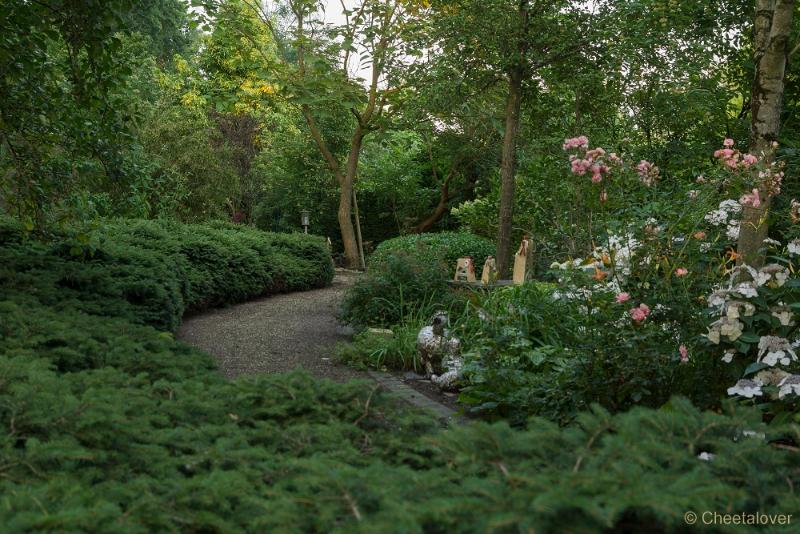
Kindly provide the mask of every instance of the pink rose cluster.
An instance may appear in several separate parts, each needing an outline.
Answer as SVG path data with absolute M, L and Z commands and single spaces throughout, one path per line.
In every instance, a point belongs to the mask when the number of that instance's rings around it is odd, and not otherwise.
M 734 141 L 727 137 L 723 142 L 724 148 L 714 151 L 714 157 L 720 159 L 721 163 L 729 169 L 734 170 L 741 168 L 747 168 L 757 163 L 759 158 L 752 154 L 742 154 L 737 150 L 733 149 Z
M 646 304 L 642 303 L 637 307 L 631 308 L 628 312 L 634 322 L 638 324 L 645 320 L 648 316 L 650 312 L 650 308 Z
M 636 167 L 637 172 L 643 184 L 649 187 L 654 184 L 659 175 L 659 168 L 646 160 L 641 160 Z
M 628 313 L 634 322 L 638 324 L 645 320 L 650 313 L 650 309 L 645 303 L 640 303 L 639 305 L 628 310 Z M 630 300 L 630 294 L 626 292 L 623 292 L 616 295 L 615 299 L 617 303 L 624 303 Z
M 767 198 L 780 193 L 782 180 L 784 176 L 782 163 L 771 162 L 759 171 L 755 188 L 741 196 L 740 204 L 756 208 L 760 207 Z M 734 148 L 734 141 L 727 137 L 723 142 L 724 148 L 714 151 L 714 157 L 718 158 L 724 167 L 732 171 L 745 171 L 759 163 L 759 158 L 752 154 L 743 154 Z M 777 147 L 777 143 L 773 143 L 773 147 Z
M 607 154 L 603 148 L 599 147 L 589 150 L 589 139 L 585 136 L 579 136 L 574 138 L 566 139 L 562 146 L 564 150 L 578 150 L 580 154 L 572 154 L 569 158 L 572 173 L 579 176 L 583 176 L 590 172 L 592 183 L 598 184 L 602 182 L 605 176 L 609 174 L 611 170 L 610 164 L 614 164 L 618 165 L 622 164 L 622 160 L 614 153 Z M 606 200 L 607 196 L 604 190 L 601 194 L 601 200 Z
M 563 150 L 567 151 L 573 149 L 582 149 L 586 150 L 589 146 L 589 142 L 587 136 L 579 136 L 574 138 L 566 139 L 563 145 Z
M 757 188 L 753 188 L 752 191 L 741 196 L 739 201 L 741 205 L 746 206 L 750 206 L 754 208 L 759 208 L 761 204 L 760 193 Z

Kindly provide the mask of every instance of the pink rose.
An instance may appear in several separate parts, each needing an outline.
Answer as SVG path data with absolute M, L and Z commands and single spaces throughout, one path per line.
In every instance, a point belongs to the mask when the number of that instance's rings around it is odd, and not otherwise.
M 754 164 L 757 163 L 758 159 L 757 157 L 751 154 L 745 154 L 742 159 L 742 164 L 746 166 L 749 166 Z
M 740 200 L 740 204 L 747 206 L 751 206 L 754 208 L 758 208 L 761 203 L 760 194 L 758 188 L 753 188 L 752 193 L 748 193 L 741 196 Z
M 679 277 L 682 277 L 687 275 L 688 274 L 688 270 L 682 267 L 675 270 L 675 275 Z
M 631 298 L 630 297 L 629 293 L 625 292 L 617 294 L 615 298 L 615 299 L 617 303 L 623 303 L 629 300 Z
M 682 363 L 687 363 L 689 358 L 688 354 L 688 350 L 684 343 L 679 346 L 679 348 L 680 358 Z
M 637 307 L 629 309 L 629 313 L 634 322 L 639 323 L 646 319 L 650 312 L 649 307 L 645 304 L 641 304 Z

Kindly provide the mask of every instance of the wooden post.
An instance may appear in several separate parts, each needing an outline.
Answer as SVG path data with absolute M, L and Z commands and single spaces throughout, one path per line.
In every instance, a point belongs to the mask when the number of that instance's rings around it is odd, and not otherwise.
M 356 230 L 360 262 L 362 270 L 366 270 L 365 257 L 364 253 L 362 236 L 360 224 L 359 208 L 358 207 L 355 188 L 353 188 L 352 193 L 353 202 L 355 219 L 356 225 Z
M 522 240 L 519 248 L 514 257 L 513 282 L 516 285 L 523 285 L 527 277 L 527 267 L 530 257 L 530 245 L 527 233 Z
M 474 265 L 471 257 L 462 257 L 457 260 L 456 273 L 455 271 L 454 281 L 461 282 L 474 283 L 476 280 Z

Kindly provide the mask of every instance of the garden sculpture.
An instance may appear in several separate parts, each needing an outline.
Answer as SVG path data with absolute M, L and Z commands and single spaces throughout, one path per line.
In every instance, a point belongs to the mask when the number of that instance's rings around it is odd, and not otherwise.
M 460 340 L 452 336 L 447 328 L 449 317 L 446 312 L 439 311 L 432 317 L 429 325 L 422 328 L 418 334 L 417 343 L 418 353 L 425 369 L 425 375 L 441 389 L 451 389 L 459 377 L 464 362 L 460 356 Z
M 519 249 L 515 255 L 514 261 L 513 278 L 514 285 L 521 285 L 525 282 L 526 269 L 530 244 L 528 235 L 527 234 L 523 236 Z
M 497 275 L 496 262 L 494 258 L 490 254 L 487 258 L 484 264 L 482 272 L 481 281 L 485 285 L 489 285 L 495 283 L 497 279 Z
M 463 257 L 458 259 L 454 281 L 459 282 L 464 282 L 473 283 L 476 281 L 474 265 L 473 261 L 471 257 Z

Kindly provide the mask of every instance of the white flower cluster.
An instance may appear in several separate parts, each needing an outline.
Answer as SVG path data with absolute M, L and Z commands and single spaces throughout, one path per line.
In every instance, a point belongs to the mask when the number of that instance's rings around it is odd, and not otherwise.
M 750 398 L 763 395 L 762 387 L 767 386 L 773 386 L 778 387 L 777 398 L 782 399 L 787 395 L 793 394 L 800 396 L 800 375 L 792 374 L 777 368 L 768 368 L 757 373 L 753 380 L 740 379 L 734 387 L 728 389 L 729 395 L 741 395 Z
M 718 344 L 722 341 L 735 342 L 742 336 L 745 325 L 743 319 L 756 315 L 759 311 L 757 306 L 763 306 L 763 300 L 753 302 L 749 300 L 757 298 L 768 288 L 775 289 L 785 285 L 790 275 L 789 268 L 773 262 L 757 270 L 748 266 L 737 267 L 731 273 L 731 280 L 727 287 L 718 289 L 707 298 L 709 307 L 715 308 L 719 318 L 710 325 L 706 336 L 711 343 Z M 792 393 L 800 395 L 800 375 L 792 375 L 777 366 L 790 366 L 799 360 L 795 350 L 800 344 L 800 340 L 793 342 L 778 335 L 763 335 L 759 337 L 756 362 L 769 366 L 750 379 L 742 379 L 727 390 L 729 395 L 752 398 L 763 395 L 762 386 L 774 386 L 778 388 L 778 399 Z M 783 302 L 778 302 L 769 307 L 769 314 L 775 318 L 782 327 L 790 327 L 796 324 L 792 308 Z M 738 352 L 736 348 L 728 348 L 722 357 L 722 362 L 731 363 Z M 751 280 L 743 281 L 742 275 L 746 275 Z
M 569 260 L 562 263 L 555 262 L 550 265 L 551 269 L 567 270 L 576 269 L 589 273 L 613 267 L 615 278 L 607 278 L 607 283 L 612 285 L 611 289 L 619 291 L 618 283 L 628 277 L 631 272 L 631 265 L 635 252 L 642 244 L 630 234 L 622 236 L 610 235 L 607 242 L 606 246 L 595 248 L 588 258 Z
M 797 361 L 797 355 L 792 349 L 790 342 L 787 339 L 775 336 L 762 336 L 759 341 L 758 348 L 759 349 L 757 362 L 762 362 L 772 367 L 779 363 L 787 367 L 793 361 Z
M 737 217 L 741 212 L 742 208 L 740 203 L 733 199 L 729 199 L 721 202 L 716 210 L 711 211 L 704 216 L 705 220 L 713 226 L 725 226 L 727 238 L 732 241 L 738 240 L 740 222 Z
M 800 375 L 787 375 L 782 381 L 778 383 L 779 390 L 778 397 L 782 399 L 785 395 L 790 394 L 794 394 L 800 396 Z
M 761 396 L 763 393 L 761 389 L 763 384 L 760 380 L 741 379 L 732 387 L 727 389 L 728 395 L 732 396 L 736 395 L 748 398 L 752 398 L 755 396 Z

